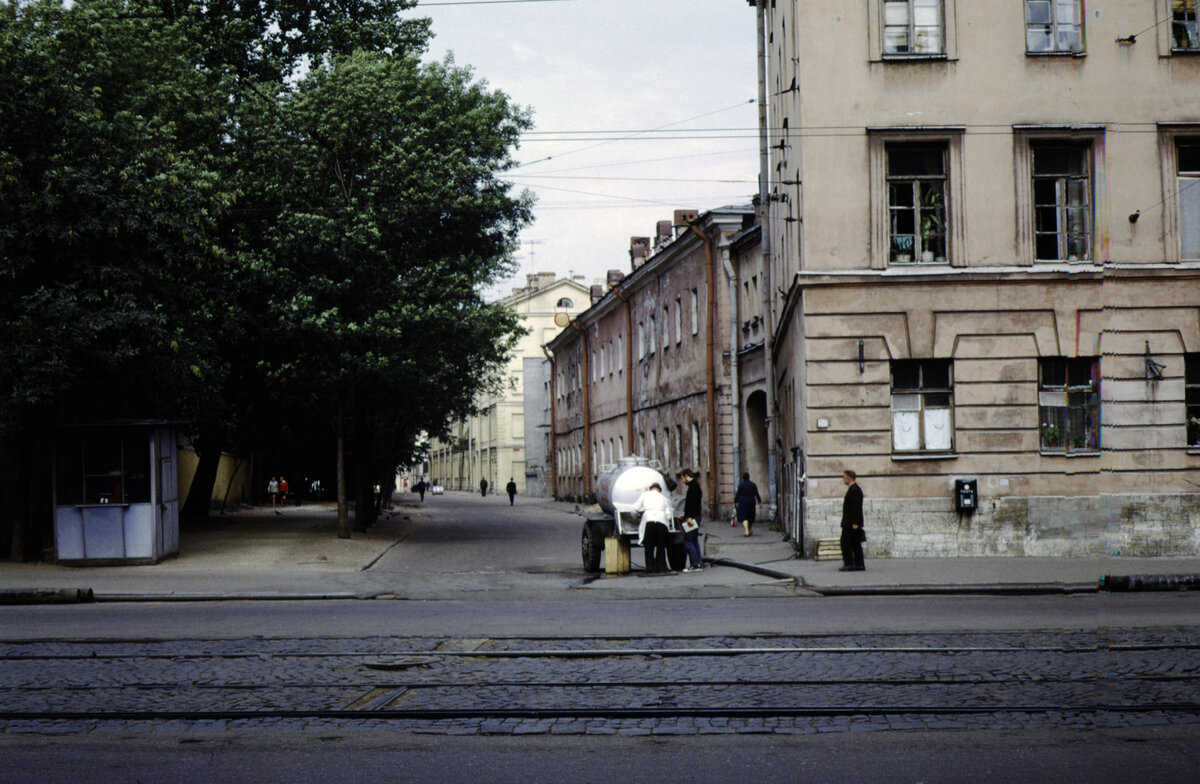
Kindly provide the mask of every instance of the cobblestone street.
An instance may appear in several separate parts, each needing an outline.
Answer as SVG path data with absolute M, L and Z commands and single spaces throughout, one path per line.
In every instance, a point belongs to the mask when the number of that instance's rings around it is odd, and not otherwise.
M 489 639 L 433 638 L 175 640 L 143 643 L 41 642 L 3 644 L 1 733 L 96 733 L 119 729 L 226 732 L 252 727 L 316 730 L 393 729 L 419 734 L 688 735 L 743 733 L 795 734 L 905 730 L 1121 727 L 1199 723 L 1200 627 L 1117 631 L 887 635 Z

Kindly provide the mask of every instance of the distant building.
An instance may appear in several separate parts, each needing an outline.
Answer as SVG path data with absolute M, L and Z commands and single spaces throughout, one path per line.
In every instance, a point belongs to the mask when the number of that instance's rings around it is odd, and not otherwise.
M 732 384 L 744 355 L 754 355 L 755 322 L 754 303 L 743 298 L 737 271 L 743 268 L 741 253 L 760 261 L 753 210 L 749 205 L 720 208 L 698 215 L 693 211 L 676 211 L 674 220 L 660 222 L 654 242 L 637 236 L 631 240 L 631 272 L 610 272 L 609 287 L 588 311 L 563 324 L 569 326 L 548 343 L 553 362 L 551 381 L 554 492 L 557 497 L 590 498 L 602 468 L 631 453 L 657 461 L 669 476 L 689 467 L 698 470 L 709 515 L 722 516 L 731 504 L 737 470 L 757 470 L 765 451 L 765 431 L 760 426 L 765 410 L 747 414 L 744 393 Z M 733 443 L 744 443 L 746 459 L 734 454 Z
M 559 332 L 554 320 L 557 314 L 576 315 L 590 305 L 590 289 L 578 278 L 558 278 L 551 272 L 527 275 L 527 285 L 517 289 L 501 302 L 520 316 L 523 325 L 530 330 L 509 359 L 506 386 L 503 394 L 479 400 L 480 414 L 452 423 L 450 440 L 433 440 L 430 446 L 430 480 L 453 490 L 477 490 L 482 478 L 497 492 L 502 492 L 509 479 L 514 478 L 521 496 L 528 493 L 527 478 L 531 469 L 535 487 L 540 484 L 538 477 L 544 470 L 544 457 L 531 467 L 527 461 L 526 400 L 526 375 L 530 360 L 545 359 L 542 347 Z
M 1200 551 L 1200 103 L 1200 49 L 1195 2 L 1086 2 L 1065 0 L 987 3 L 958 0 L 791 0 L 757 4 L 767 16 L 771 279 L 781 287 L 771 296 L 782 446 L 804 456 L 808 477 L 803 519 L 810 538 L 837 537 L 844 467 L 856 470 L 867 497 L 868 554 L 907 556 L 961 555 L 1194 554 Z

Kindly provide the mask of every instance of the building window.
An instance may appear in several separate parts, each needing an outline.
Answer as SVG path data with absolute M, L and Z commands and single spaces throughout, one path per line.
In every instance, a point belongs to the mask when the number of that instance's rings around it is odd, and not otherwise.
M 669 306 L 664 306 L 662 314 L 663 316 L 663 325 L 662 346 L 664 350 L 668 350 L 670 345 L 670 317 Z
M 1058 453 L 1093 452 L 1099 449 L 1099 364 L 1097 358 L 1050 358 L 1039 360 L 1039 413 L 1041 425 L 1041 451 Z
M 129 432 L 105 431 L 74 438 L 63 437 L 56 446 L 57 470 L 55 480 L 57 484 L 57 503 L 65 505 L 84 505 L 149 503 L 151 499 L 151 459 L 149 438 L 145 432 Z
M 655 354 L 656 346 L 657 330 L 656 317 L 651 314 L 649 321 L 647 348 L 647 353 L 651 355 Z
M 1027 49 L 1027 53 L 1078 53 L 1083 51 L 1082 0 L 1025 0 Z
M 941 0 L 883 0 L 883 50 L 885 55 L 930 54 L 944 54 L 943 16 Z
M 691 332 L 693 336 L 697 335 L 699 330 L 699 315 L 698 292 L 696 289 L 692 289 L 690 295 L 691 327 Z
M 691 446 L 691 465 L 697 471 L 701 470 L 700 459 L 700 438 L 701 440 L 700 428 L 697 423 L 692 423 L 691 428 L 692 443 Z
M 1200 18 L 1200 0 L 1172 0 L 1172 48 L 1176 50 L 1193 51 L 1200 50 L 1200 34 L 1198 34 L 1198 18 Z
M 625 363 L 625 352 L 623 346 L 623 335 L 619 335 L 617 339 L 617 352 L 613 362 L 616 364 L 616 371 L 618 375 L 623 374 L 623 367 Z
M 682 466 L 683 442 L 683 430 L 682 425 L 676 425 L 675 442 L 675 464 Z
M 639 322 L 638 327 L 638 344 L 639 360 L 644 359 L 646 355 L 646 336 L 644 323 Z
M 1036 142 L 1031 145 L 1035 259 L 1045 261 L 1081 261 L 1090 259 L 1092 239 L 1092 208 L 1091 145 L 1086 143 Z
M 892 381 L 892 409 L 893 449 L 897 452 L 949 452 L 953 446 L 952 401 L 952 364 L 950 360 L 896 360 L 891 363 Z
M 682 301 L 680 297 L 677 297 L 675 302 L 674 321 L 675 341 L 677 345 L 681 342 L 683 329 L 682 328 Z
M 1185 137 L 1176 139 L 1177 177 L 1177 188 L 1179 203 L 1179 224 L 1181 243 L 1181 258 L 1189 260 L 1200 260 L 1200 137 Z
M 946 169 L 946 148 L 944 144 L 906 143 L 889 143 L 886 148 L 889 224 L 889 261 L 893 263 L 945 263 L 947 254 Z
M 649 447 L 648 452 L 645 453 L 649 459 L 658 460 L 658 453 L 656 431 L 652 430 L 649 433 Z
M 1184 360 L 1185 372 L 1186 428 L 1187 446 L 1200 448 L 1200 353 L 1185 354 Z

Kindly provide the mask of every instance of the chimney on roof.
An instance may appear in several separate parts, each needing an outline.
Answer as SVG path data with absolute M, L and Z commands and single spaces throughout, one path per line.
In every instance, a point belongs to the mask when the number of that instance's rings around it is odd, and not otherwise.
M 655 248 L 656 252 L 660 250 L 670 242 L 673 238 L 672 222 L 668 220 L 659 220 L 656 225 L 656 231 Z
M 649 256 L 650 244 L 650 238 L 646 237 L 631 237 L 630 255 L 632 264 L 632 269 L 636 270 L 645 263 Z
M 594 304 L 604 297 L 605 292 L 602 284 L 597 283 L 592 285 L 590 288 L 590 298 L 592 303 Z
M 612 269 L 607 272 L 607 287 L 610 289 L 620 283 L 624 276 L 624 273 L 618 269 Z
M 675 230 L 680 231 L 695 221 L 699 215 L 698 211 L 693 209 L 681 209 L 674 211 L 674 218 L 673 222 Z

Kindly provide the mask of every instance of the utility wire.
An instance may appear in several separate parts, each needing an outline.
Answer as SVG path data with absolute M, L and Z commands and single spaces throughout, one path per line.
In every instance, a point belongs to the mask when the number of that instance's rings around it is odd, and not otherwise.
M 518 169 L 585 151 L 617 141 L 625 141 L 634 139 L 642 134 L 661 130 L 744 106 L 747 103 L 754 103 L 757 99 L 746 101 L 667 124 L 645 131 L 636 132 L 628 136 L 604 140 L 596 143 L 562 153 L 556 156 L 549 156 L 519 165 Z

